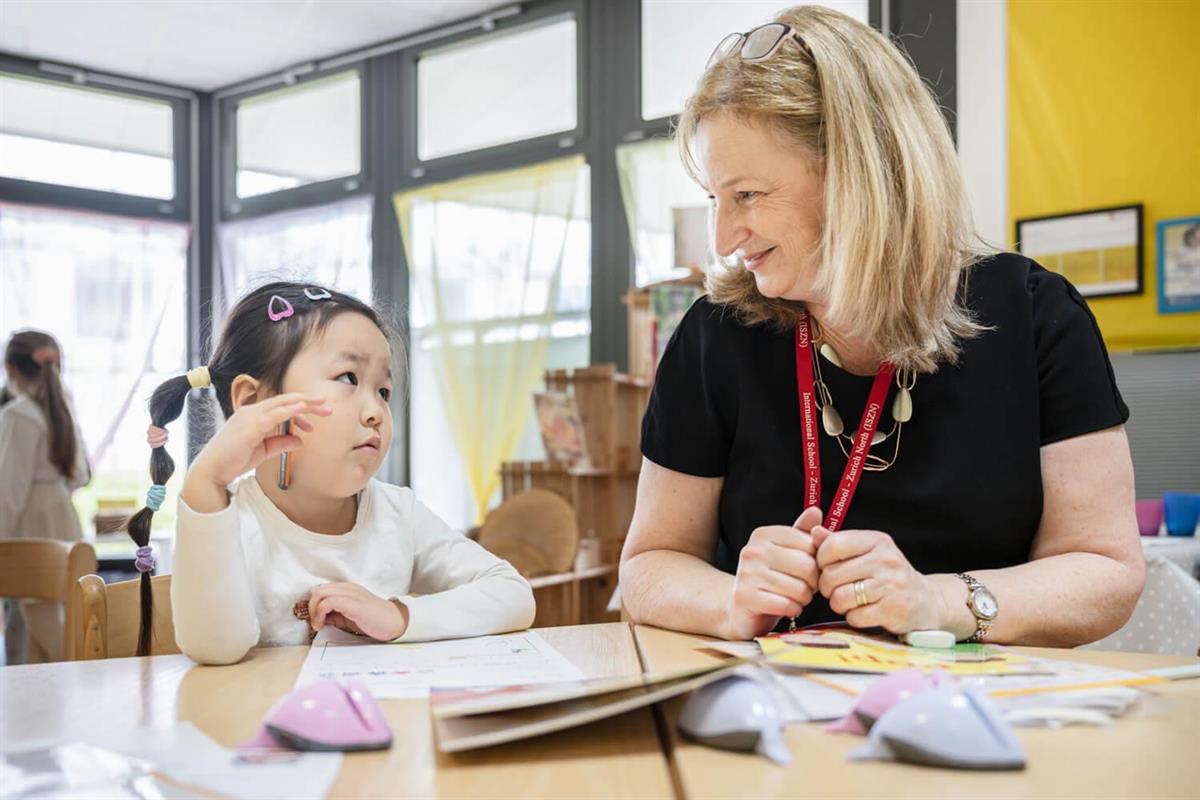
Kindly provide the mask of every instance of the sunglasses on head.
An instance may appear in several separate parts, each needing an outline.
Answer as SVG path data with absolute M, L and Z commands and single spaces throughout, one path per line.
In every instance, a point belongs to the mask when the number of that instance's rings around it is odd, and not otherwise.
M 707 63 L 706 68 L 736 53 L 744 61 L 755 62 L 765 60 L 775 53 L 786 40 L 793 40 L 812 58 L 812 50 L 802 36 L 792 26 L 772 21 L 744 33 L 731 33 L 722 40 L 714 50 Z

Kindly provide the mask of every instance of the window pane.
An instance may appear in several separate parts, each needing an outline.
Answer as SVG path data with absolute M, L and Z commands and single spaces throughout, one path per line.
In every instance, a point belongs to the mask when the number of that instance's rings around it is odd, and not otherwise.
M 424 160 L 575 129 L 577 125 L 576 56 L 576 24 L 574 18 L 498 34 L 423 55 L 418 63 L 418 154 Z
M 313 281 L 370 302 L 372 295 L 371 237 L 372 197 L 360 196 L 337 203 L 285 212 L 222 224 L 219 233 L 221 255 L 218 292 L 222 309 L 227 309 L 252 287 L 274 280 Z
M 147 401 L 158 384 L 187 370 L 186 253 L 189 233 L 183 225 L 0 204 L 0 272 L 6 291 L 0 292 L 0 334 L 6 339 L 16 328 L 35 327 L 52 333 L 62 343 L 64 377 L 93 467 L 93 481 L 74 496 L 85 533 L 95 532 L 93 518 L 99 501 L 140 509 L 150 482 L 146 428 L 149 423 Z M 154 517 L 153 527 L 168 536 L 174 529 L 176 496 L 186 470 L 187 413 L 171 424 L 168 449 L 177 467 L 167 486 L 167 499 Z M 116 547 L 130 551 L 133 545 L 119 538 Z M 160 570 L 169 571 L 169 564 L 160 559 Z
M 240 100 L 236 107 L 237 170 L 236 181 L 237 195 L 242 198 L 337 178 L 357 175 L 361 170 L 360 108 L 361 104 L 360 79 L 357 70 Z
M 688 176 L 680 160 L 675 142 L 667 138 L 622 145 L 616 148 L 622 198 L 633 237 L 636 260 L 636 284 L 642 286 L 659 280 L 680 276 L 677 270 L 683 268 L 703 269 L 710 263 L 709 204 L 706 193 Z
M 437 278 L 442 317 L 457 322 L 499 318 L 510 320 L 541 315 L 551 291 L 557 291 L 557 313 L 585 312 L 590 308 L 589 223 L 586 216 L 588 180 L 580 179 L 574 204 L 575 216 L 569 223 L 553 212 L 539 215 L 523 207 L 506 206 L 503 197 L 464 202 L 445 201 L 416 207 L 412 219 L 414 264 L 410 265 L 412 280 L 412 325 L 419 329 L 434 322 L 427 282 Z M 559 272 L 558 266 L 564 235 L 566 252 Z
M 0 75 L 0 175 L 12 178 L 163 199 L 174 198 L 173 135 L 173 110 L 169 103 L 12 75 Z
M 779 0 L 742 0 L 736 3 L 701 0 L 642 0 L 641 73 L 643 119 L 649 120 L 677 114 L 692 91 L 717 43 L 730 32 L 743 32 L 770 20 L 781 10 L 808 3 Z M 818 4 L 833 8 L 866 23 L 868 19 L 868 0 L 830 0 Z

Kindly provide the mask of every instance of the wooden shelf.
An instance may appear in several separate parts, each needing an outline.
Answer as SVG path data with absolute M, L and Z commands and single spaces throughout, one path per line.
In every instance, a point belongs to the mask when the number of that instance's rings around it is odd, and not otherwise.
M 590 569 L 540 576 L 529 579 L 530 586 L 535 590 L 577 581 L 584 581 L 604 577 L 616 573 L 619 568 L 615 564 L 590 568 Z
M 618 567 L 615 563 L 566 573 L 540 576 L 528 580 L 533 589 L 537 608 L 534 627 L 586 624 L 592 622 L 619 621 L 619 614 L 607 612 L 607 605 L 616 587 Z
M 636 476 L 640 473 L 640 469 L 630 468 L 626 468 L 618 470 L 614 469 L 600 469 L 592 467 L 568 467 L 566 470 L 567 474 L 574 477 L 621 477 Z
M 625 294 L 623 301 L 627 308 L 628 338 L 628 369 L 635 379 L 644 381 L 648 386 L 652 381 L 657 368 L 658 350 L 657 322 L 653 312 L 651 294 L 657 286 L 695 286 L 703 293 L 704 275 L 699 269 L 694 268 L 689 275 L 657 282 L 653 285 L 632 288 Z
M 641 461 L 640 441 L 641 423 L 652 383 L 646 378 L 618 373 L 613 364 L 599 364 L 573 371 L 557 370 L 545 372 L 546 390 L 571 396 L 579 413 L 591 465 L 574 468 L 560 462 L 507 462 L 501 468 L 503 500 L 533 489 L 548 490 L 566 499 L 575 511 L 581 544 L 589 550 L 585 563 L 604 565 L 557 575 L 543 576 L 531 580 L 538 603 L 537 625 L 556 625 L 616 621 L 619 615 L 607 613 L 607 603 L 616 587 L 620 554 L 633 514 Z

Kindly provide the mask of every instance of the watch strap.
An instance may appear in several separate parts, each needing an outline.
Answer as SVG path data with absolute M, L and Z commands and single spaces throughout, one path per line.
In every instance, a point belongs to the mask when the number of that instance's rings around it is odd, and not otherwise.
M 954 573 L 957 577 L 966 583 L 968 590 L 966 605 L 976 619 L 976 627 L 974 633 L 964 641 L 971 643 L 982 643 L 986 637 L 994 620 L 987 620 L 980 616 L 971 602 L 973 594 L 977 589 L 987 589 L 984 585 L 972 576 L 965 573 Z

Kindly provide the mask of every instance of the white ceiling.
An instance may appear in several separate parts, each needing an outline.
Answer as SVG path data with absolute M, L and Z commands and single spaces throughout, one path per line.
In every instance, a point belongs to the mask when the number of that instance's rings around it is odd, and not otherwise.
M 0 52 L 63 63 L 201 90 L 211 90 L 308 62 L 475 16 L 509 4 L 495 0 L 225 0 L 0 0 Z

